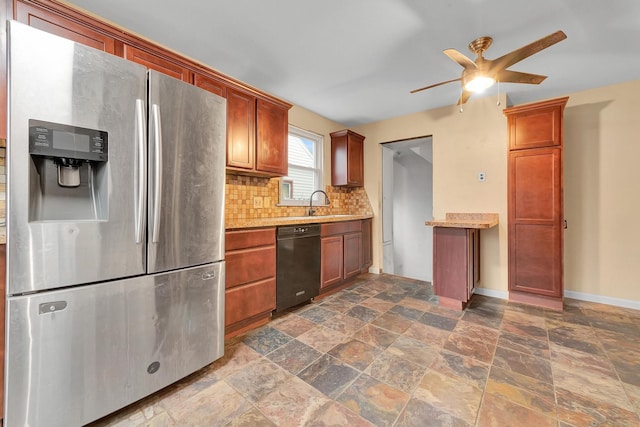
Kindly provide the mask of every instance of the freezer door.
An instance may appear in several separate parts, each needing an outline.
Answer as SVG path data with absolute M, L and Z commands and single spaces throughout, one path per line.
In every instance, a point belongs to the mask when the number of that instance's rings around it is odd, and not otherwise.
M 9 26 L 9 106 L 8 173 L 8 295 L 139 275 L 145 272 L 146 169 L 145 123 L 146 69 L 137 64 L 38 30 L 11 20 Z M 80 186 L 64 187 L 58 184 L 56 162 L 49 158 L 30 154 L 30 120 L 35 120 L 102 131 L 108 135 L 108 158 L 106 162 L 84 163 L 80 167 Z
M 148 269 L 149 273 L 165 271 L 222 260 L 224 256 L 224 202 L 226 135 L 226 100 L 197 87 L 153 71 L 149 71 L 149 148 Z
M 9 298 L 8 313 L 6 400 L 4 426 L 78 426 L 91 422 L 154 392 L 190 374 L 222 356 L 224 347 L 224 263 L 217 263 L 201 267 L 157 275 Z

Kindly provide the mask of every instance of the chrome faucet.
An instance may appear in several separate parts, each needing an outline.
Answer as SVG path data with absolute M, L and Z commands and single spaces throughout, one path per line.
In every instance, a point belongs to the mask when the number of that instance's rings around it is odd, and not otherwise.
M 324 194 L 325 198 L 325 204 L 329 205 L 330 204 L 330 200 L 327 194 L 322 190 L 317 190 L 312 193 L 310 197 L 310 201 L 308 213 L 309 217 L 314 215 L 315 211 L 312 207 L 313 197 L 317 192 Z

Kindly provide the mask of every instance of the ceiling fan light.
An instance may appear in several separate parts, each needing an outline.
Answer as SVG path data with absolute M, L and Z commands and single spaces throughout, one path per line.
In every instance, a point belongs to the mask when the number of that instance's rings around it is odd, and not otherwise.
M 476 76 L 465 84 L 464 89 L 476 93 L 480 93 L 495 84 L 495 79 L 490 77 L 482 76 Z

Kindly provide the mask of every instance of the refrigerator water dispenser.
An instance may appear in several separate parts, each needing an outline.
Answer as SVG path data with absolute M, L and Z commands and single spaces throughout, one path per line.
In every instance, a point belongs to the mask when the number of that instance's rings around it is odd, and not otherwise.
M 29 216 L 30 221 L 64 220 L 106 220 L 108 215 L 107 163 L 108 157 L 108 133 L 103 131 L 30 119 L 29 124 L 29 151 L 32 162 L 30 170 L 30 203 Z

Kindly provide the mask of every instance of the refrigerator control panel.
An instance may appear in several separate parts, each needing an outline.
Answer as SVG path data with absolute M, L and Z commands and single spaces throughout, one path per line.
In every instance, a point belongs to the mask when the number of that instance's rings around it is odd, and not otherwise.
M 29 119 L 29 154 L 52 158 L 62 158 L 104 162 L 108 160 L 108 132 L 74 126 Z

